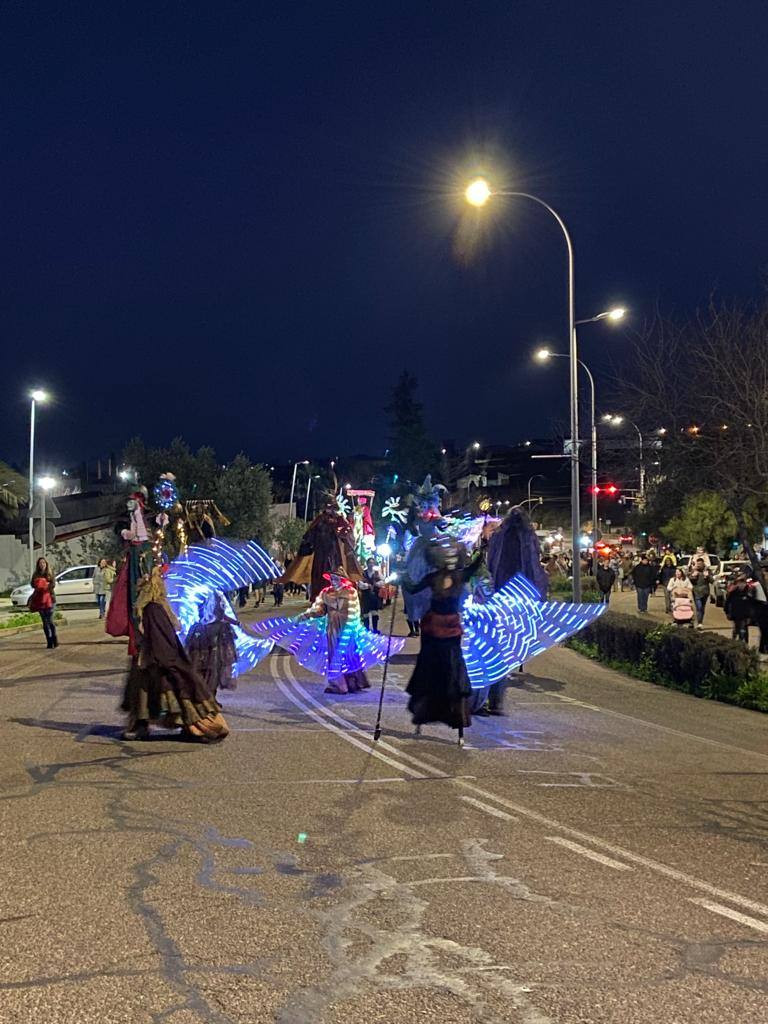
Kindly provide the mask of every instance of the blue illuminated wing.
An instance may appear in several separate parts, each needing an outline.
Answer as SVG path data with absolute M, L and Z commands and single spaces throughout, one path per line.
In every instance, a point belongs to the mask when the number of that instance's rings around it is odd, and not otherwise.
M 554 645 L 562 642 L 602 614 L 606 606 L 599 604 L 573 604 L 541 601 L 537 590 L 529 580 L 521 575 L 516 575 L 497 592 L 483 602 L 468 598 L 462 609 L 463 636 L 462 649 L 472 687 L 478 689 L 499 681 L 526 661 Z
M 391 642 L 387 636 L 369 632 L 358 619 L 346 623 L 336 638 L 331 651 L 327 640 L 327 615 L 303 620 L 292 618 L 276 618 L 253 624 L 252 629 L 292 654 L 303 667 L 316 674 L 333 678 L 337 676 L 367 669 L 386 660 L 388 647 L 390 656 L 399 653 L 405 641 L 403 637 L 392 637 Z
M 202 609 L 216 591 L 225 594 L 254 583 L 264 582 L 282 576 L 282 571 L 275 561 L 255 542 L 232 541 L 213 538 L 204 543 L 190 546 L 185 554 L 174 560 L 165 579 L 169 603 L 181 626 L 180 635 L 183 642 L 192 627 L 200 620 Z M 238 675 L 252 668 L 270 652 L 273 646 L 271 641 L 253 637 L 238 625 L 233 627 L 238 658 L 232 674 Z M 234 619 L 238 618 L 227 601 L 227 614 Z

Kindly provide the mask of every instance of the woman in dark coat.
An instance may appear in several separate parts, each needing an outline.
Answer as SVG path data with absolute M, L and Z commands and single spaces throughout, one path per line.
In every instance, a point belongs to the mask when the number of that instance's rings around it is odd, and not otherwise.
M 213 742 L 224 739 L 229 733 L 219 705 L 205 681 L 194 668 L 176 633 L 177 623 L 168 603 L 161 567 L 156 567 L 140 581 L 135 611 L 139 624 L 139 649 L 131 664 L 125 689 L 122 708 L 128 715 L 128 727 L 123 735 L 128 740 L 148 738 L 150 721 L 161 721 L 166 727 L 181 727 L 188 738 L 201 742 Z
M 463 745 L 463 730 L 471 724 L 470 702 L 472 689 L 462 651 L 461 601 L 467 582 L 477 569 L 482 557 L 480 552 L 467 564 L 463 551 L 453 540 L 443 539 L 430 545 L 426 556 L 436 568 L 415 585 L 406 578 L 403 582 L 403 589 L 414 594 L 429 587 L 431 591 L 430 609 L 421 620 L 421 647 L 413 674 L 406 689 L 410 696 L 408 707 L 419 734 L 424 723 L 441 722 L 459 731 L 459 744 Z

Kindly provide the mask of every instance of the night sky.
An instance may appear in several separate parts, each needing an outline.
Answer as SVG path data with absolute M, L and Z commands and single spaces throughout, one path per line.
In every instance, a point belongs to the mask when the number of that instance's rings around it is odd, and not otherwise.
M 618 301 L 632 308 L 634 327 L 655 310 L 690 313 L 716 286 L 724 296 L 757 297 L 768 260 L 768 10 L 763 2 L 635 3 L 515 2 L 441 3 L 73 3 L 5 2 L 0 13 L 2 252 L 0 283 L 4 376 L 0 458 L 25 461 L 28 386 L 44 383 L 57 401 L 40 415 L 41 460 L 53 469 L 117 449 L 133 434 L 161 444 L 180 433 L 194 445 L 210 443 L 226 458 L 243 449 L 258 461 L 383 450 L 386 444 L 385 400 L 396 375 L 406 366 L 419 377 L 430 429 L 437 440 L 512 442 L 546 434 L 567 415 L 567 364 L 533 369 L 527 357 L 537 342 L 565 346 L 565 249 L 555 224 L 531 203 L 497 200 L 480 215 L 467 212 L 456 196 L 468 175 L 483 171 L 496 183 L 538 193 L 565 216 L 576 244 L 577 315 L 587 317 Z M 598 370 L 628 345 L 625 333 L 598 323 L 581 332 L 582 356 Z

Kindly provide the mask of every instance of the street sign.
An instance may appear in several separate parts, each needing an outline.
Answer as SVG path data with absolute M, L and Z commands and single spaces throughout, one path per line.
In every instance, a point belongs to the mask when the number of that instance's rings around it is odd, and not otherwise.
M 45 520 L 45 541 L 46 545 L 53 543 L 56 536 L 56 528 L 54 523 L 47 519 Z M 42 545 L 41 519 L 34 522 L 33 531 L 33 535 L 35 542 Z
M 61 514 L 53 499 L 50 497 L 37 494 L 34 500 L 31 512 L 31 517 L 37 519 L 42 518 L 44 513 L 46 519 L 61 519 Z M 45 510 L 43 514 L 43 500 L 45 503 Z

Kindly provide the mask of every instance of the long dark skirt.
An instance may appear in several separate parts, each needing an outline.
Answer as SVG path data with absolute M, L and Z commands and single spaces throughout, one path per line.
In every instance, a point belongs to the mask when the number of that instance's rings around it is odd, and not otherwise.
M 434 722 L 441 722 L 452 728 L 464 728 L 471 725 L 470 701 L 472 690 L 461 648 L 461 637 L 438 638 L 422 634 L 421 647 L 413 674 L 406 689 L 410 696 L 408 708 L 412 715 L 414 724 L 419 725 Z
M 143 633 L 139 655 L 133 658 L 123 697 L 122 708 L 129 716 L 129 722 L 159 720 L 169 725 L 191 726 L 220 713 L 220 706 L 206 683 L 194 669 L 175 632 L 163 608 L 153 603 L 146 606 L 143 615 Z

